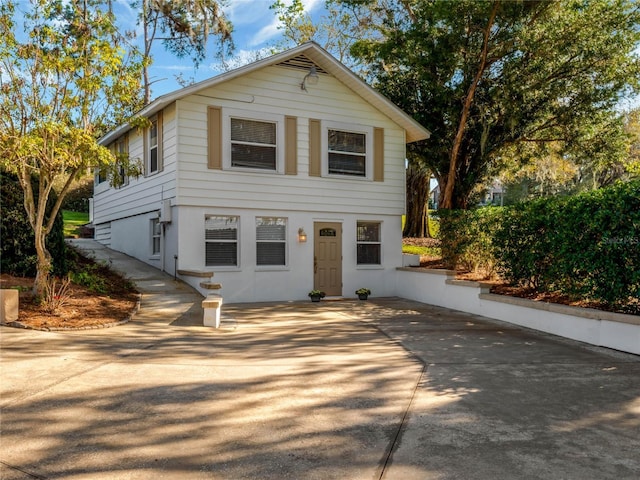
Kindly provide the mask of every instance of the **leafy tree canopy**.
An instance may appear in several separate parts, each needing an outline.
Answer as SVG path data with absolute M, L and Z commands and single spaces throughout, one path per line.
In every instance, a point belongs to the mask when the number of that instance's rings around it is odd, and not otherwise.
M 639 91 L 640 83 L 640 62 L 637 51 L 640 40 L 640 4 L 630 0 L 489 1 L 481 0 L 459 0 L 452 2 L 433 0 L 400 1 L 344 0 L 343 4 L 367 5 L 383 21 L 367 26 L 375 31 L 354 45 L 352 53 L 371 65 L 376 87 L 433 132 L 430 139 L 410 147 L 410 160 L 426 166 L 435 173 L 441 188 L 440 206 L 446 208 L 465 208 L 473 188 L 500 171 L 508 158 L 527 159 L 551 145 L 561 155 L 579 156 L 601 164 L 611 163 L 627 151 L 629 143 L 615 109 L 622 96 Z
M 16 2 L 4 2 L 0 7 L 0 168 L 17 175 L 24 194 L 24 204 L 29 222 L 34 231 L 38 261 L 34 294 L 42 294 L 51 266 L 51 257 L 45 245 L 45 241 L 72 181 L 93 167 L 115 167 L 116 156 L 96 142 L 97 137 L 132 114 L 141 104 L 139 81 L 142 63 L 136 51 L 127 50 L 126 39 L 119 34 L 107 2 L 96 0 L 71 1 L 59 0 L 50 1 L 32 0 L 28 12 L 17 12 Z M 55 182 L 63 184 L 50 213 L 44 212 Z M 34 194 L 31 180 L 35 174 L 39 190 Z M 15 19 L 22 17 L 22 24 L 18 26 Z
M 148 68 L 152 61 L 151 49 L 154 42 L 159 39 L 167 51 L 179 58 L 190 56 L 196 67 L 205 59 L 208 40 L 211 33 L 220 40 L 220 55 L 234 48 L 231 39 L 232 27 L 221 8 L 226 2 L 222 0 L 137 0 L 132 3 L 132 7 L 139 10 L 139 24 L 142 28 L 144 45 L 144 69 L 143 73 L 144 95 L 144 101 L 147 105 L 151 100 L 151 80 L 148 73 Z M 180 77 L 179 81 L 185 81 Z

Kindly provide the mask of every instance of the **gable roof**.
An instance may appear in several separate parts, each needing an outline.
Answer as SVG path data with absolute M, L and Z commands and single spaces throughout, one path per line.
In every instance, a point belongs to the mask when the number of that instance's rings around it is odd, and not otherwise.
M 370 86 L 326 51 L 314 42 L 308 42 L 299 46 L 221 74 L 167 94 L 160 96 L 138 112 L 138 116 L 149 117 L 176 101 L 199 91 L 231 80 L 262 68 L 277 65 L 303 69 L 308 72 L 310 66 L 315 65 L 319 73 L 326 73 L 332 75 L 369 103 L 387 116 L 406 131 L 406 141 L 409 143 L 429 138 L 430 132 L 388 99 Z M 131 129 L 131 125 L 124 124 L 102 137 L 99 143 L 106 145 Z

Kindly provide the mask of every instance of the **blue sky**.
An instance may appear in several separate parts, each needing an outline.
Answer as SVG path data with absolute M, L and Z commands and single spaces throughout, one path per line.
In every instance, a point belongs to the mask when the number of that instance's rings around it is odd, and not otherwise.
M 278 42 L 281 37 L 276 16 L 273 10 L 268 9 L 274 0 L 228 0 L 228 4 L 223 10 L 228 19 L 232 22 L 234 28 L 233 37 L 235 48 L 233 60 L 236 65 L 247 63 L 249 59 L 254 59 L 256 52 L 266 49 Z M 158 41 L 153 53 L 154 61 L 149 73 L 155 83 L 152 86 L 154 98 L 180 88 L 176 76 L 180 74 L 186 79 L 204 80 L 222 72 L 219 60 L 215 58 L 216 46 L 211 44 L 208 49 L 208 57 L 196 71 L 191 60 L 187 58 L 179 59 L 163 50 L 162 44 Z M 135 29 L 136 14 L 129 6 L 129 0 L 117 0 L 118 6 L 116 13 L 119 22 L 127 29 Z M 324 0 L 302 0 L 306 11 L 315 18 L 324 12 Z
M 278 21 L 274 12 L 269 7 L 276 0 L 229 0 L 223 10 L 234 26 L 233 39 L 235 46 L 234 56 L 231 63 L 236 67 L 255 59 L 256 52 L 264 51 L 275 45 L 281 37 L 281 33 L 278 29 Z M 150 69 L 150 76 L 154 82 L 152 86 L 153 99 L 182 87 L 175 77 L 179 75 L 188 80 L 200 81 L 216 75 L 223 71 L 218 59 L 215 58 L 216 46 L 212 44 L 208 50 L 208 57 L 196 70 L 189 58 L 179 59 L 166 52 L 160 42 L 156 42 L 153 54 L 154 62 Z M 131 9 L 129 0 L 114 0 L 115 11 L 118 22 L 124 30 L 140 30 L 137 26 L 137 12 Z M 306 12 L 310 14 L 314 20 L 327 13 L 324 7 L 325 0 L 302 0 Z M 640 95 L 621 100 L 620 107 L 623 110 L 640 107 Z M 19 11 L 28 9 L 28 0 L 19 0 Z M 287 4 L 291 0 L 284 0 Z
M 223 9 L 228 19 L 230 19 L 234 27 L 233 38 L 235 50 L 232 62 L 236 67 L 255 60 L 255 53 L 273 46 L 281 39 L 281 33 L 278 29 L 278 21 L 274 12 L 269 7 L 276 0 L 228 0 L 228 5 Z M 162 45 L 158 42 L 153 52 L 154 62 L 150 70 L 151 76 L 155 82 L 152 87 L 154 99 L 181 87 L 175 77 L 180 74 L 186 79 L 192 79 L 198 82 L 223 72 L 218 59 L 214 58 L 215 50 L 215 45 L 211 45 L 208 51 L 209 59 L 202 62 L 198 69 L 194 68 L 193 63 L 188 59 L 179 59 L 164 51 Z M 327 13 L 324 6 L 326 0 L 302 0 L 306 12 L 316 19 Z M 623 99 L 620 103 L 621 110 L 627 110 L 640 107 L 640 95 Z M 132 11 L 128 16 L 132 23 L 129 28 L 135 27 L 135 15 Z M 128 7 L 129 0 L 115 0 L 120 4 Z M 291 0 L 284 0 L 287 4 Z
M 222 8 L 227 18 L 232 22 L 234 30 L 232 37 L 236 48 L 231 59 L 233 66 L 239 66 L 255 59 L 255 53 L 273 47 L 281 37 L 275 12 L 269 8 L 276 0 L 222 0 L 226 5 Z M 152 86 L 153 98 L 175 90 L 181 87 L 175 76 L 181 75 L 188 80 L 200 81 L 221 73 L 223 69 L 215 55 L 217 48 L 212 37 L 207 53 L 208 57 L 195 69 L 192 61 L 188 58 L 180 59 L 165 51 L 160 41 L 156 42 L 152 54 L 154 60 L 150 70 L 150 76 L 154 82 Z M 113 0 L 114 11 L 118 25 L 124 31 L 135 31 L 138 36 L 136 42 L 142 49 L 142 29 L 137 25 L 138 11 L 131 8 L 131 0 Z M 324 7 L 325 0 L 301 0 L 306 11 L 316 20 L 326 11 Z M 23 13 L 30 10 L 29 0 L 17 0 L 18 6 L 16 13 L 17 24 L 21 25 Z M 292 0 L 283 0 L 288 4 Z

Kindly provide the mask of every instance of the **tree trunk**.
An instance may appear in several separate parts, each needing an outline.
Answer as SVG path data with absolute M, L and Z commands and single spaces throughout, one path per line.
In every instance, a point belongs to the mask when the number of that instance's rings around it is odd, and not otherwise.
M 430 175 L 429 171 L 410 163 L 407 169 L 406 176 L 406 214 L 403 232 L 403 237 L 431 238 L 431 233 L 429 229 L 428 214 L 428 205 L 430 181 Z
M 439 207 L 446 209 L 451 209 L 455 208 L 454 201 L 454 190 L 457 179 L 459 164 L 458 165 L 460 151 L 472 105 L 474 101 L 475 93 L 478 85 L 489 63 L 487 59 L 488 55 L 489 42 L 489 38 L 497 13 L 500 1 L 494 2 L 490 16 L 484 32 L 483 41 L 483 48 L 478 68 L 465 97 L 455 138 L 451 150 L 448 177 L 446 184 L 442 190 L 442 200 Z
M 45 240 L 46 236 L 41 227 L 35 233 L 35 245 L 37 257 L 37 271 L 32 292 L 35 297 L 41 297 L 44 293 L 52 266 L 52 258 L 46 247 Z
M 144 104 L 146 107 L 151 101 L 151 95 L 149 73 L 149 67 L 151 60 L 150 56 L 151 52 L 151 43 L 152 41 L 149 37 L 149 30 L 148 17 L 150 14 L 150 9 L 149 0 L 143 0 L 142 5 L 142 15 L 143 37 L 144 46 L 143 71 Z

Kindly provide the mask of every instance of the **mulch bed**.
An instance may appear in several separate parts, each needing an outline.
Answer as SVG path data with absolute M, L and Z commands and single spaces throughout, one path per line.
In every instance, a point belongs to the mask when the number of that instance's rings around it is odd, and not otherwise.
M 94 328 L 102 328 L 116 325 L 126 322 L 137 308 L 139 297 L 138 293 L 127 288 L 111 289 L 110 294 L 97 294 L 82 286 L 71 283 L 68 292 L 68 298 L 62 306 L 54 313 L 46 312 L 42 305 L 35 301 L 30 289 L 33 285 L 34 279 L 27 277 L 16 277 L 3 273 L 0 277 L 0 288 L 16 288 L 20 289 L 19 298 L 19 315 L 18 320 L 13 326 L 43 330 L 68 330 Z M 122 278 L 116 276 L 112 281 L 122 283 Z

